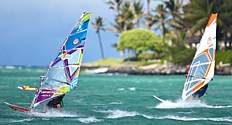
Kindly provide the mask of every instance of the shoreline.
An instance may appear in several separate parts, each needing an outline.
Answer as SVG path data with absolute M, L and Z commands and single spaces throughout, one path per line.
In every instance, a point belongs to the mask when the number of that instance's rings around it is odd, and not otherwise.
M 91 72 L 92 70 L 92 73 L 101 74 L 108 73 L 119 74 L 138 75 L 185 75 L 187 74 L 187 70 L 186 67 L 175 66 L 171 65 L 158 64 L 154 64 L 146 66 L 139 66 L 127 65 L 125 64 L 113 66 L 107 65 L 100 65 L 88 64 L 84 64 L 81 66 L 81 70 L 84 71 Z M 225 67 L 219 67 L 217 66 L 215 73 L 215 75 L 232 75 L 232 67 L 229 66 Z
M 140 66 L 128 64 L 109 65 L 97 64 L 83 64 L 81 67 L 81 72 L 86 72 L 94 74 L 105 74 L 109 73 L 114 74 L 119 74 L 138 75 L 186 75 L 187 73 L 186 67 L 177 66 L 164 64 L 153 64 L 144 66 Z M 32 68 L 39 69 L 43 69 L 45 73 L 48 67 L 44 66 L 13 66 L 6 65 L 4 66 L 0 66 L 0 69 L 5 69 L 12 70 L 17 69 L 21 70 L 22 69 Z M 228 65 L 224 66 L 218 66 L 217 64 L 216 68 L 215 75 L 232 75 L 232 67 Z

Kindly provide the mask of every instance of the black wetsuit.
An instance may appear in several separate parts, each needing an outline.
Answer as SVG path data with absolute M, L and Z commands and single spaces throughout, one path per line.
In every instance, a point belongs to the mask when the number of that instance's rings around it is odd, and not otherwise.
M 63 95 L 56 97 L 47 103 L 47 107 L 50 108 L 62 108 L 63 106 L 63 101 L 62 101 L 64 96 L 66 95 L 64 93 Z M 58 107 L 58 103 L 60 106 L 61 107 Z
M 204 95 L 208 87 L 208 84 L 207 84 L 204 86 L 192 95 L 194 96 L 192 97 L 196 97 L 199 98 Z

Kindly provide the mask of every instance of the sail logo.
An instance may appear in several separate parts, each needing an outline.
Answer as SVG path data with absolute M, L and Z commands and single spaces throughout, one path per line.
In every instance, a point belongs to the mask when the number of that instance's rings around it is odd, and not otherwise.
M 212 38 L 210 36 L 207 41 L 207 43 L 210 47 L 212 44 Z
M 77 37 L 73 42 L 74 46 L 75 45 L 79 42 L 79 39 Z

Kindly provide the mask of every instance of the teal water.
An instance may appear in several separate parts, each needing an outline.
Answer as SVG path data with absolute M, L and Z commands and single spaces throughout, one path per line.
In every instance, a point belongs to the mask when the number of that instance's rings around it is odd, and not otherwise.
M 0 124 L 5 125 L 9 124 L 20 125 L 42 125 L 57 125 L 61 124 L 66 125 L 71 125 L 75 124 L 84 125 L 88 124 L 91 125 L 176 125 L 207 125 L 222 124 L 227 125 L 232 124 L 232 76 L 216 76 L 212 82 L 210 83 L 207 95 L 202 98 L 202 101 L 197 101 L 189 103 L 178 101 L 180 97 L 185 77 L 180 75 L 162 76 L 138 76 L 116 75 L 94 75 L 82 73 L 80 77 L 80 83 L 77 89 L 67 95 L 64 99 L 65 107 L 63 112 L 55 112 L 43 114 L 41 113 L 36 113 L 32 114 L 14 111 L 8 108 L 3 102 L 5 101 L 26 107 L 29 106 L 33 96 L 33 92 L 26 92 L 17 89 L 17 86 L 27 83 L 33 85 L 37 85 L 39 81 L 39 76 L 43 74 L 46 71 L 42 69 L 34 69 L 30 68 L 22 69 L 15 68 L 11 69 L 6 69 L 0 68 Z M 161 103 L 152 97 L 154 95 L 158 96 L 168 101 Z

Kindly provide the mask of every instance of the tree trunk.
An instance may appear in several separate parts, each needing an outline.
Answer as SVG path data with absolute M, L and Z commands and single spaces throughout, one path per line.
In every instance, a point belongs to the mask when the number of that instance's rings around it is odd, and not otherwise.
M 161 29 L 162 37 L 162 38 L 164 42 L 166 32 L 165 23 L 164 25 L 164 21 L 165 20 L 161 19 L 161 27 L 162 31 Z
M 101 32 L 97 32 L 99 42 L 101 53 L 101 58 L 104 59 L 104 53 L 103 46 L 100 33 Z
M 150 0 L 147 0 L 147 7 L 146 20 L 146 25 L 147 29 L 151 30 L 151 28 L 150 24 L 151 24 L 149 19 L 151 18 L 150 15 L 151 17 L 150 6 Z

